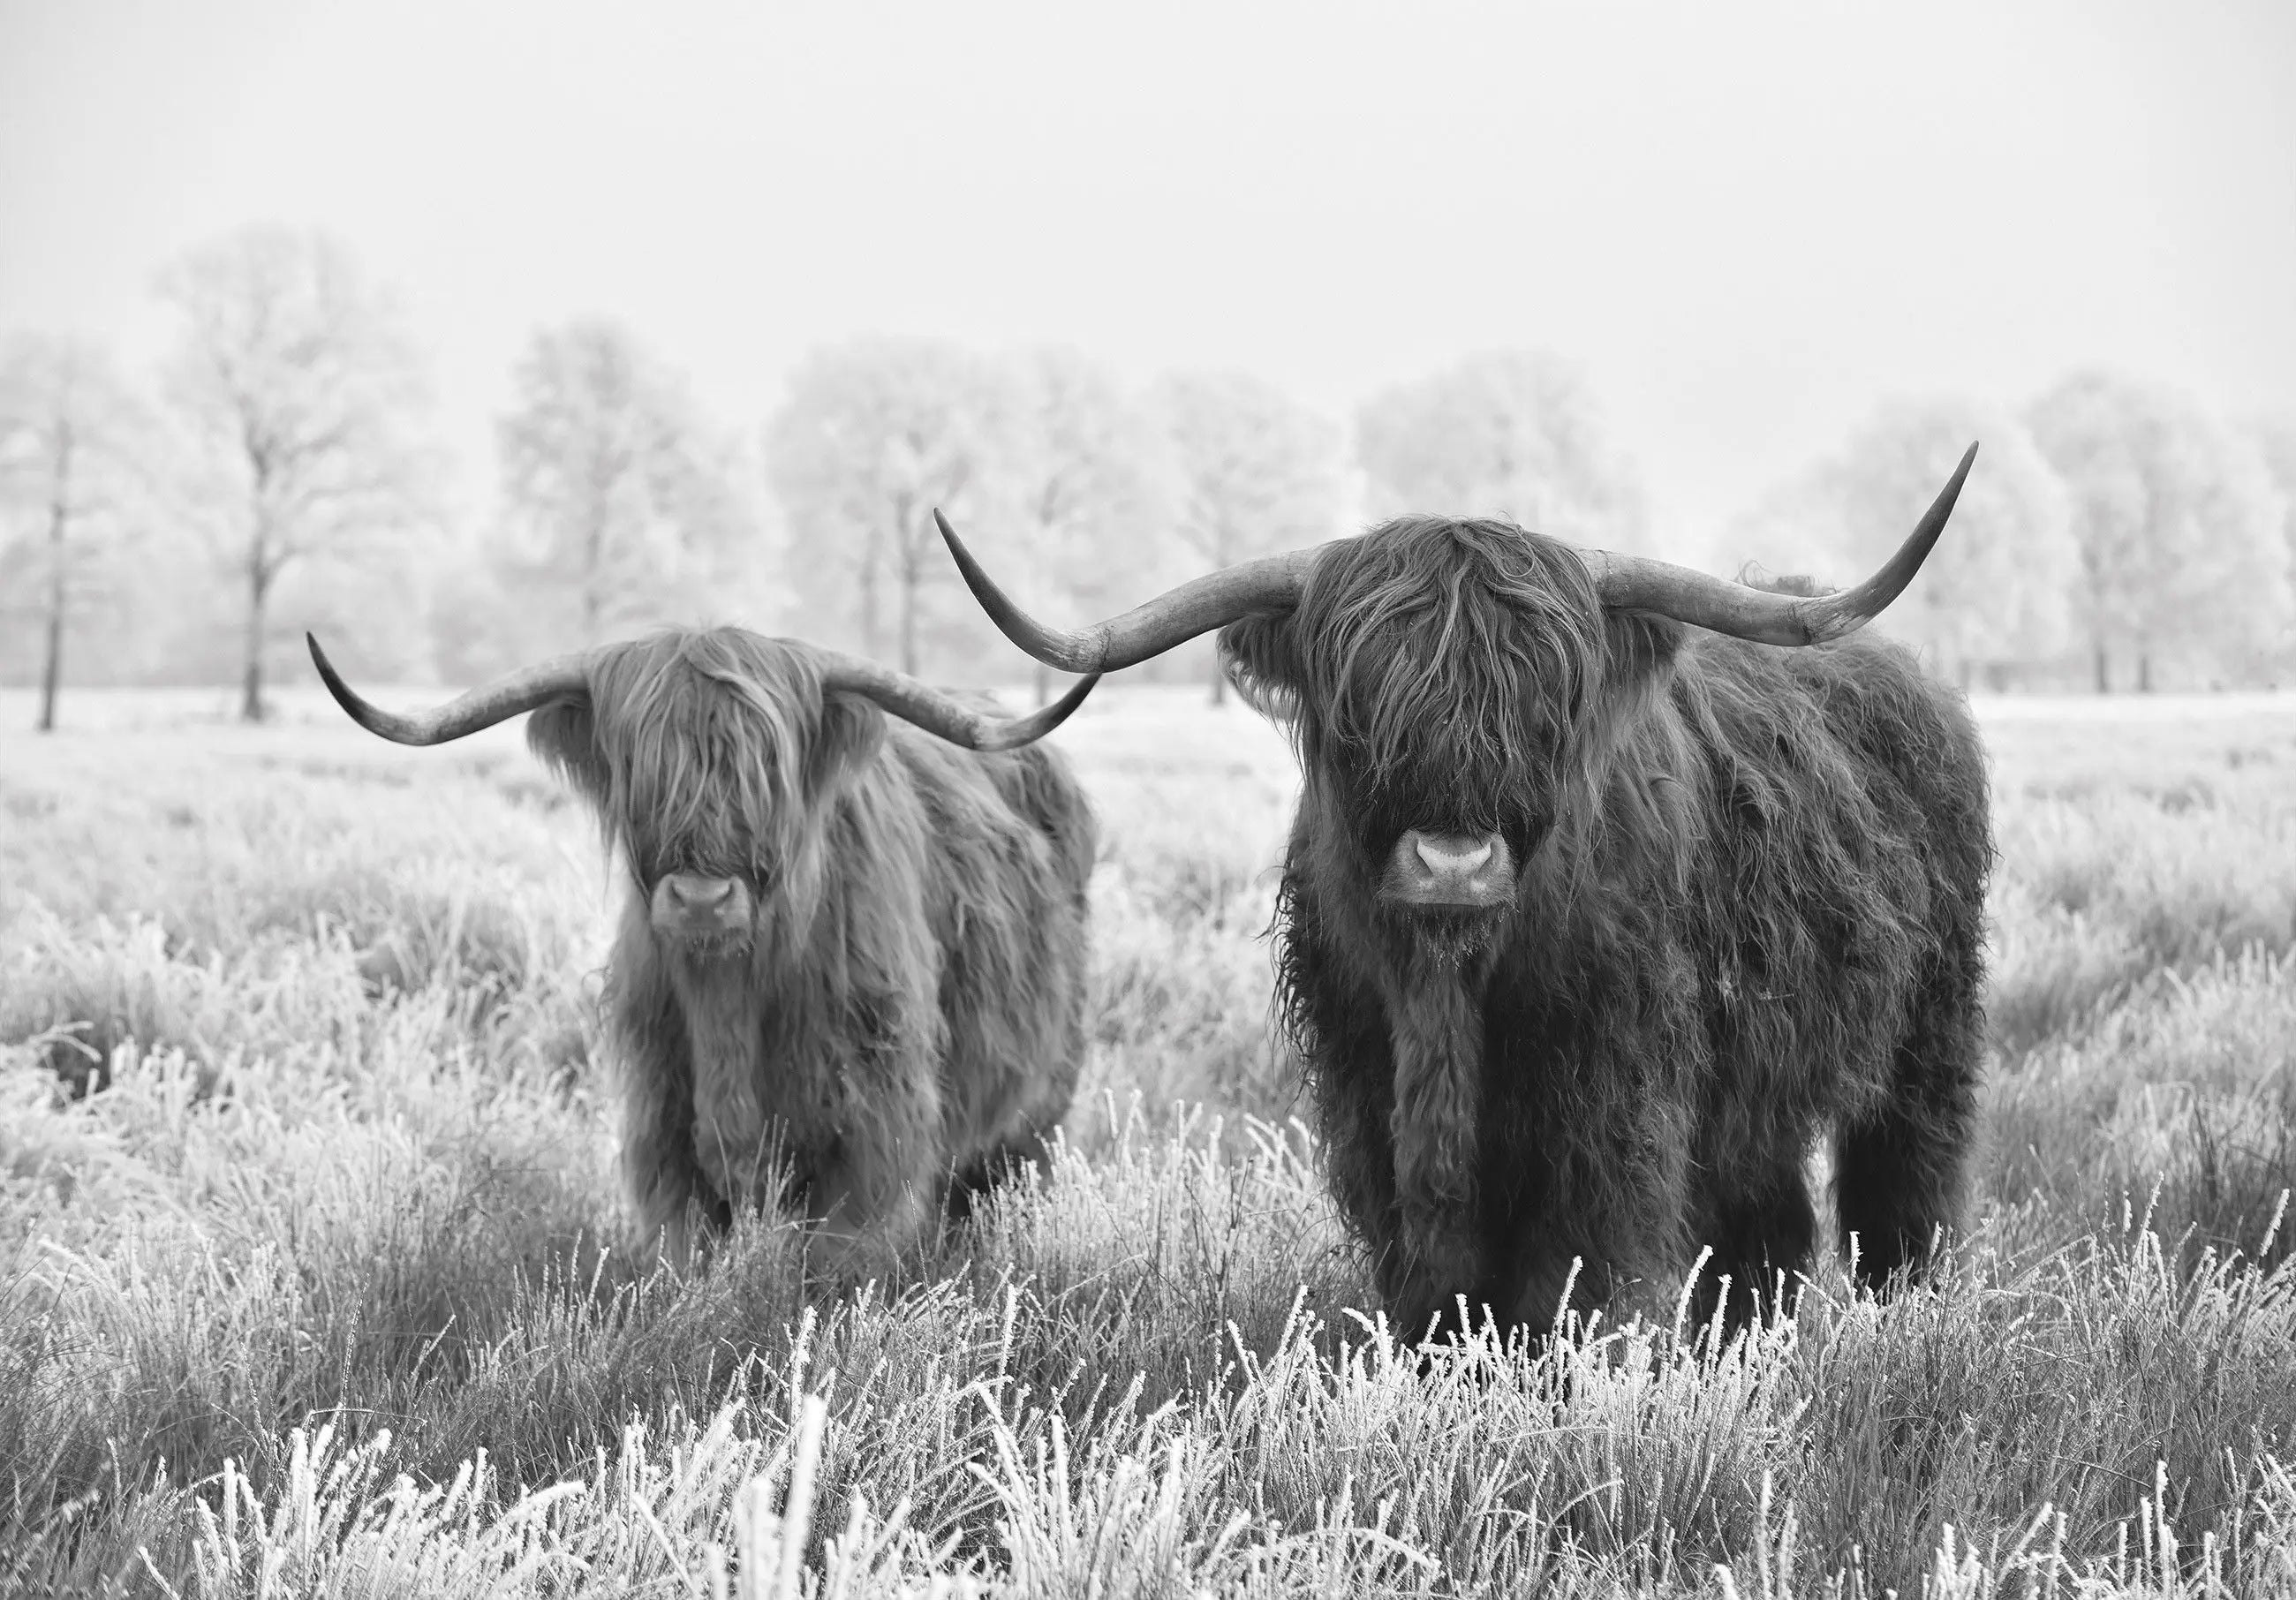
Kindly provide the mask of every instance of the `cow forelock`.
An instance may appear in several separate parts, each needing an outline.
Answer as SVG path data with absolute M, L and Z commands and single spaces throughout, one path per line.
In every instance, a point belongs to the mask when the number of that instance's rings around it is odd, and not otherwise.
M 1382 856 L 1412 829 L 1468 840 L 1498 833 L 1521 862 L 1535 849 L 1576 784 L 1587 748 L 1587 724 L 1600 702 L 1604 660 L 1604 617 L 1583 564 L 1569 549 L 1502 522 L 1401 520 L 1328 549 L 1292 622 L 1291 660 L 1302 754 L 1341 801 L 1366 852 Z

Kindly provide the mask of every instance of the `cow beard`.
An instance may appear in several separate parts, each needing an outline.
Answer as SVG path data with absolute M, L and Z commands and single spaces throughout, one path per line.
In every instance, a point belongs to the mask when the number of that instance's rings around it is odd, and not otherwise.
M 662 940 L 670 951 L 675 963 L 697 974 L 719 966 L 748 966 L 757 939 L 755 931 L 747 927 L 698 932 L 685 932 Z
M 1484 1251 L 1476 1220 L 1483 1045 L 1482 989 L 1504 920 L 1488 915 L 1419 914 L 1411 917 L 1411 955 L 1399 991 L 1388 997 L 1396 1081 L 1390 1128 L 1404 1245 L 1414 1264 L 1449 1282 L 1473 1283 L 1483 1277 Z
M 1501 944 L 1508 917 L 1488 910 L 1415 907 L 1398 915 L 1410 949 L 1410 964 L 1422 982 L 1473 983 L 1480 981 L 1492 954 Z
M 758 1058 L 762 1038 L 744 958 L 731 948 L 688 946 L 676 950 L 668 964 L 691 1050 L 696 1139 L 695 1159 L 718 1194 L 738 1205 L 755 1204 L 771 1185 L 763 1155 L 773 1141 L 767 1109 L 760 1101 Z

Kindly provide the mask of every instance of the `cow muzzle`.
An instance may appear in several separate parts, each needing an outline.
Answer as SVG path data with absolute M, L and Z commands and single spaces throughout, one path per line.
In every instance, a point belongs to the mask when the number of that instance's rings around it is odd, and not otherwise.
M 1392 904 L 1431 908 L 1488 910 L 1512 905 L 1515 892 L 1515 862 L 1505 838 L 1496 833 L 1475 837 L 1413 830 L 1406 831 L 1395 846 L 1381 889 L 1382 898 Z
M 747 885 L 739 878 L 709 876 L 687 873 L 670 873 L 659 881 L 652 893 L 649 919 L 658 935 L 687 942 L 713 943 L 746 939 L 750 931 L 754 903 Z

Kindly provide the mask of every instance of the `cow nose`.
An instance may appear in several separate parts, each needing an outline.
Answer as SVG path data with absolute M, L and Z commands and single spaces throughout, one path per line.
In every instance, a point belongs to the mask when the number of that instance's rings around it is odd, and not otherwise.
M 1494 842 L 1488 837 L 1479 844 L 1468 847 L 1465 841 L 1422 834 L 1414 841 L 1417 855 L 1431 873 L 1446 877 L 1464 877 L 1474 874 L 1491 858 Z
M 734 885 L 731 878 L 708 878 L 684 874 L 673 875 L 669 881 L 670 893 L 683 910 L 706 911 L 722 907 L 732 896 Z
M 1503 907 L 1513 899 L 1516 866 L 1503 834 L 1468 835 L 1414 829 L 1397 839 L 1382 879 L 1382 898 L 1395 905 L 1431 908 L 1444 907 L 1489 910 Z

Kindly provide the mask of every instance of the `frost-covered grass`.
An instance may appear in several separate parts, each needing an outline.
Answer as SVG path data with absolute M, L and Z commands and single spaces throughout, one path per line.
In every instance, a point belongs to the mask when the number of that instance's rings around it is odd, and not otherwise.
M 1292 779 L 1283 744 L 1241 710 L 1203 711 L 1192 691 L 1118 691 L 1063 729 L 1105 817 L 1092 1059 L 1051 1179 L 1005 1196 L 885 1290 L 841 1304 L 801 1301 L 788 1227 L 754 1218 L 692 1277 L 646 1270 L 619 1211 L 593 1015 L 605 881 L 592 833 L 503 733 L 444 751 L 396 751 L 301 704 L 287 726 L 250 732 L 196 722 L 162 695 L 82 702 L 111 727 L 38 741 L 0 723 L 0 1589 L 195 1595 L 1881 1593 L 2296 1594 L 2296 1290 L 2281 1198 L 2296 1169 L 2296 702 L 2098 721 L 2095 707 L 1985 706 L 2002 825 L 1996 1036 L 1976 1226 L 1934 1289 L 1878 1306 L 1826 1276 L 1792 1321 L 1722 1350 L 1691 1328 L 1580 1329 L 1535 1354 L 1482 1346 L 1422 1365 L 1380 1326 L 1326 1205 L 1268 1021 L 1265 929 Z

